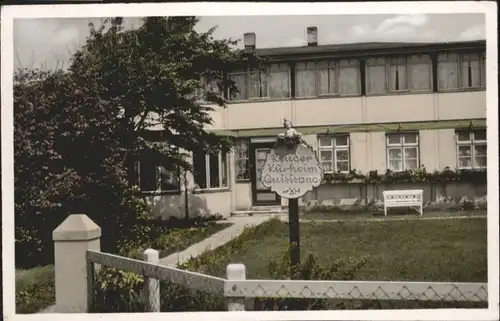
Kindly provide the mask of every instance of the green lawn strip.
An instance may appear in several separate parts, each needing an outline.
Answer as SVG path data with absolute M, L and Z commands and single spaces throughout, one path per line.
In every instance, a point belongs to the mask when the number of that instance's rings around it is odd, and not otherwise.
M 486 219 L 467 219 L 384 221 L 380 222 L 352 221 L 330 223 L 324 222 L 301 224 L 301 253 L 303 257 L 310 253 L 316 253 L 321 264 L 337 260 L 367 256 L 369 262 L 356 275 L 355 280 L 402 281 L 469 282 L 487 282 Z M 227 265 L 231 263 L 242 263 L 246 265 L 247 279 L 269 279 L 268 266 L 269 261 L 286 250 L 288 241 L 288 224 L 278 222 L 267 222 L 268 228 L 263 227 L 252 237 L 245 235 L 246 241 L 239 247 L 230 251 L 226 256 L 212 255 L 214 259 L 209 271 L 224 278 Z M 231 247 L 231 242 L 212 252 L 224 253 L 224 247 Z M 202 255 L 211 256 L 210 251 Z M 261 230 L 266 230 L 265 237 Z M 232 243 L 239 243 L 237 239 Z
M 26 270 L 16 270 L 16 313 L 35 313 L 55 303 L 54 271 L 52 265 L 48 265 L 43 267 L 37 267 Z
M 424 209 L 424 214 L 420 216 L 416 214 L 405 214 L 401 215 L 395 214 L 388 214 L 387 216 L 381 215 L 374 215 L 371 213 L 350 213 L 328 212 L 315 212 L 305 213 L 300 216 L 300 219 L 307 220 L 354 220 L 377 219 L 390 219 L 413 218 L 417 219 L 433 217 L 445 217 L 468 216 L 476 216 L 487 215 L 487 210 L 468 211 L 446 212 L 441 211 L 426 212 Z
M 55 296 L 54 273 L 52 264 L 41 267 L 37 267 L 25 270 L 16 270 L 16 313 L 35 313 L 55 303 Z M 185 249 L 194 244 L 199 242 L 213 234 L 230 226 L 230 223 L 220 223 L 218 224 L 210 224 L 204 227 L 196 227 L 188 229 L 174 229 L 154 242 L 158 245 L 165 244 L 163 248 L 154 248 L 160 251 L 160 258 Z M 141 249 L 130 254 L 133 258 L 143 250 Z

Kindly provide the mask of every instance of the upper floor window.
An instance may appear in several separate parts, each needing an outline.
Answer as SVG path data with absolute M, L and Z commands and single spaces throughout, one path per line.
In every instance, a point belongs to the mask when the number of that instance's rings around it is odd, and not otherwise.
M 200 102 L 205 102 L 206 100 L 206 93 L 211 92 L 219 94 L 220 90 L 216 80 L 208 80 L 207 77 L 202 77 L 200 81 L 201 86 L 195 93 L 196 100 Z
M 352 60 L 325 61 L 313 62 L 300 62 L 296 64 L 295 82 L 296 98 L 308 98 L 321 96 L 350 95 L 358 95 L 360 92 L 360 84 L 359 61 L 352 58 Z
M 463 89 L 472 88 L 478 88 L 485 87 L 486 80 L 485 69 L 485 55 L 477 52 L 465 53 L 460 53 L 450 52 L 448 53 L 442 53 L 438 55 L 438 89 L 443 90 Z
M 239 139 L 236 144 L 235 149 L 236 176 L 236 181 L 242 181 L 250 179 L 249 162 L 249 143 L 248 139 Z
M 476 130 L 472 131 L 466 130 L 456 132 L 457 155 L 458 159 L 458 169 L 478 169 L 487 167 L 487 146 L 486 129 L 481 130 Z
M 398 57 L 389 59 L 389 91 L 392 92 L 404 91 L 408 90 L 408 77 L 409 73 L 407 71 L 407 65 L 408 65 L 406 57 Z
M 414 55 L 410 56 L 408 61 L 410 69 L 409 70 L 409 81 L 410 79 L 409 87 L 410 91 L 430 91 L 432 88 L 432 61 L 429 55 L 421 54 L 423 55 Z
M 137 170 L 139 187 L 142 192 L 180 192 L 180 174 L 179 169 L 177 166 L 169 164 L 168 165 L 164 164 L 158 160 L 158 157 L 151 157 L 147 155 L 143 155 L 137 164 Z
M 344 173 L 349 172 L 350 168 L 349 147 L 349 135 L 337 135 L 333 136 L 329 135 L 327 136 L 318 136 L 318 146 L 319 158 L 325 173 L 342 172 Z
M 228 187 L 228 159 L 227 153 L 220 152 L 218 153 L 209 154 L 201 153 L 193 153 L 193 158 L 194 180 L 199 189 L 215 189 Z
M 419 156 L 418 137 L 418 133 L 392 133 L 387 135 L 387 151 L 388 169 L 395 171 L 402 171 L 415 169 L 419 169 Z
M 375 58 L 368 58 L 366 61 L 366 90 L 368 94 L 387 93 L 387 74 L 386 70 L 387 64 L 386 59 L 382 57 Z
M 253 70 L 249 74 L 249 99 L 253 99 L 268 98 L 268 89 L 267 74 L 265 71 Z
M 366 86 L 368 94 L 377 94 L 391 92 L 401 92 L 430 91 L 432 82 L 432 63 L 429 55 L 414 55 L 410 56 L 390 57 L 380 57 L 368 58 L 366 62 Z
M 238 92 L 234 91 L 230 92 L 230 100 L 235 101 L 242 101 L 252 99 L 282 99 L 290 97 L 290 74 L 289 65 L 284 63 L 279 64 L 272 64 L 264 70 L 254 70 L 235 72 L 229 74 L 229 79 L 235 82 Z

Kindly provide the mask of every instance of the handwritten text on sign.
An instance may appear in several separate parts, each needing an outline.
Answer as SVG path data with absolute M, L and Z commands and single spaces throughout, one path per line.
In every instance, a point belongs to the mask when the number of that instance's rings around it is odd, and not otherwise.
M 285 146 L 273 149 L 267 154 L 266 161 L 263 168 L 261 177 L 263 185 L 285 198 L 298 198 L 304 195 L 313 188 L 317 187 L 321 184 L 323 177 L 323 170 L 314 151 L 309 147 L 302 145 L 298 145 L 295 149 L 290 149 Z

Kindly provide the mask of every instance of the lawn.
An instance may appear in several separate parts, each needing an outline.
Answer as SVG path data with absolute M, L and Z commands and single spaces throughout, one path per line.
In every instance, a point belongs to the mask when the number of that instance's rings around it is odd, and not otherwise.
M 368 263 L 358 271 L 354 279 L 359 280 L 462 282 L 487 282 L 487 226 L 485 218 L 467 218 L 465 219 L 379 221 L 358 221 L 301 223 L 301 253 L 302 257 L 314 252 L 323 264 L 340 259 L 367 257 Z M 271 227 L 259 227 L 260 233 L 254 237 L 248 237 L 240 249 L 225 257 L 218 257 L 209 270 L 216 275 L 225 277 L 225 269 L 228 263 L 242 263 L 246 265 L 247 278 L 261 279 L 269 278 L 268 263 L 286 250 L 288 241 L 288 224 L 280 222 L 265 222 Z
M 52 264 L 42 267 L 37 267 L 26 270 L 16 270 L 16 313 L 34 313 L 53 304 L 55 302 L 54 273 Z
M 467 211 L 449 212 L 450 211 L 443 212 L 435 211 L 431 212 L 424 209 L 424 214 L 420 216 L 416 214 L 389 214 L 385 217 L 382 212 L 382 214 L 376 216 L 371 213 L 352 213 L 330 212 L 315 212 L 305 213 L 300 216 L 301 219 L 306 220 L 358 220 L 371 219 L 375 218 L 379 219 L 381 218 L 390 220 L 391 219 L 398 219 L 408 217 L 417 218 L 417 219 L 433 217 L 442 217 L 465 216 L 486 216 L 488 211 L 484 210 Z
M 16 269 L 16 313 L 35 313 L 55 303 L 54 273 L 52 265 L 42 266 L 26 270 Z M 228 223 L 221 223 L 219 224 L 211 224 L 202 228 L 191 228 L 187 231 L 176 233 L 185 229 L 174 230 L 168 235 L 166 239 L 156 243 L 167 244 L 162 248 L 154 248 L 160 251 L 160 257 L 164 257 L 176 252 L 181 251 L 219 231 L 232 225 Z M 135 257 L 140 252 L 130 255 Z M 169 240 L 172 243 L 166 243 L 165 240 Z

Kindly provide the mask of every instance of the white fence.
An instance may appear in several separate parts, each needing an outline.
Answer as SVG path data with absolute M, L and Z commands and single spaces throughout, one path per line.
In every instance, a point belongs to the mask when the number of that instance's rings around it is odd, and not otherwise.
M 488 302 L 487 283 L 400 282 L 358 281 L 337 281 L 271 280 L 247 280 L 245 266 L 241 264 L 230 264 L 227 268 L 227 279 L 202 274 L 165 266 L 158 265 L 158 252 L 151 249 L 145 251 L 145 261 L 137 260 L 101 252 L 99 246 L 100 228 L 84 215 L 76 217 L 72 215 L 54 231 L 54 237 L 56 252 L 55 264 L 56 280 L 56 312 L 89 312 L 93 306 L 96 265 L 115 268 L 145 276 L 144 289 L 147 311 L 160 312 L 160 280 L 180 285 L 187 288 L 226 297 L 228 311 L 245 311 L 245 301 L 254 298 L 351 299 L 388 300 L 451 301 Z

